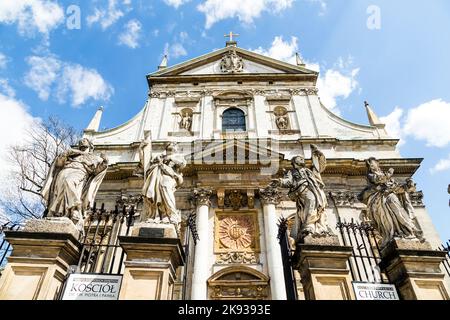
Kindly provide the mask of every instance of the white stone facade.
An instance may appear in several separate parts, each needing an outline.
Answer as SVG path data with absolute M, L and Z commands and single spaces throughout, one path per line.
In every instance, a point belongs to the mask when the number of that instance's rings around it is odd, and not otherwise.
M 395 167 L 397 180 L 410 178 L 420 166 L 421 159 L 402 159 L 397 148 L 397 140 L 389 137 L 382 126 L 361 125 L 349 122 L 332 113 L 320 102 L 320 94 L 315 87 L 318 74 L 301 66 L 297 66 L 278 61 L 232 46 L 222 49 L 170 68 L 163 68 L 148 76 L 149 87 L 149 97 L 141 111 L 132 119 L 120 126 L 103 132 L 98 132 L 99 113 L 85 132 L 85 136 L 93 140 L 97 151 L 106 153 L 110 161 L 110 169 L 98 194 L 97 201 L 105 203 L 107 208 L 114 206 L 117 197 L 124 193 L 139 194 L 143 181 L 133 173 L 139 160 L 138 146 L 146 131 L 151 133 L 153 155 L 163 152 L 166 142 L 177 141 L 188 159 L 197 159 L 201 152 L 207 153 L 215 148 L 224 139 L 229 139 L 234 153 L 244 150 L 250 154 L 259 154 L 268 148 L 278 155 L 277 170 L 268 174 L 262 174 L 260 162 L 240 164 L 234 157 L 226 157 L 228 161 L 209 163 L 191 161 L 185 176 L 185 183 L 177 193 L 177 205 L 185 217 L 196 208 L 187 200 L 193 188 L 206 187 L 213 189 L 210 205 L 198 209 L 200 244 L 197 248 L 206 256 L 196 257 L 195 262 L 204 264 L 187 266 L 193 274 L 192 290 L 187 298 L 212 298 L 205 281 L 224 269 L 241 265 L 251 268 L 274 281 L 273 270 L 269 270 L 270 264 L 279 271 L 280 257 L 273 258 L 276 247 L 266 233 L 274 230 L 274 222 L 281 216 L 287 217 L 295 213 L 295 204 L 286 199 L 265 212 L 258 196 L 258 190 L 265 187 L 273 177 L 289 167 L 289 160 L 296 155 L 302 155 L 307 159 L 311 158 L 309 145 L 314 142 L 328 159 L 327 171 L 322 175 L 328 192 L 342 192 L 355 194 L 363 190 L 367 183 L 364 159 L 371 157 L 379 158 L 383 166 Z M 238 264 L 218 264 L 216 225 L 218 211 L 228 212 L 232 215 L 242 212 L 255 213 L 258 223 L 256 260 Z M 360 220 L 364 205 L 355 200 L 340 203 L 335 207 L 330 203 L 327 213 L 330 225 L 335 227 L 338 215 L 342 218 Z M 243 111 L 245 118 L 245 132 L 223 132 L 223 114 L 229 107 Z M 436 247 L 441 243 L 422 202 L 415 206 L 418 222 L 429 242 Z M 221 70 L 221 60 L 232 49 L 242 58 L 243 68 L 240 72 L 223 74 Z M 230 191 L 237 190 L 247 197 L 247 202 L 234 209 L 222 203 Z M 269 297 L 283 299 L 285 295 L 283 284 L 271 283 Z M 288 129 L 278 129 L 276 122 L 277 113 L 280 109 L 287 118 Z M 180 127 L 181 116 L 187 112 L 191 115 L 190 131 Z M 258 149 L 261 145 L 257 139 L 270 139 L 271 144 Z

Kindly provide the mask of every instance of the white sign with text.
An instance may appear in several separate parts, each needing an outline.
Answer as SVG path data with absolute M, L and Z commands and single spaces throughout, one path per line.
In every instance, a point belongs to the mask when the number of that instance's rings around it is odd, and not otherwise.
M 356 298 L 356 300 L 399 300 L 399 299 L 395 285 L 389 284 L 376 284 L 372 283 L 352 282 Z
M 118 300 L 122 280 L 122 276 L 118 275 L 83 274 L 70 274 L 67 280 L 62 300 Z

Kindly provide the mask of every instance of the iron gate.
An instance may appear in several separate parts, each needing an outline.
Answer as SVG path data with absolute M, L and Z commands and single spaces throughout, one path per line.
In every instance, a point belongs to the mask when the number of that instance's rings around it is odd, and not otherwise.
M 288 219 L 282 217 L 279 221 L 278 228 L 278 239 L 280 244 L 283 266 L 284 275 L 287 300 L 297 300 L 297 289 L 295 277 L 294 272 L 292 267 L 292 263 L 294 254 L 291 249 L 289 244 L 288 229 Z
M 448 243 L 443 244 L 439 249 L 447 252 L 446 258 L 443 262 L 443 266 L 448 276 L 450 277 L 450 240 L 446 242 Z
M 3 269 L 7 262 L 7 259 L 9 255 L 10 255 L 12 251 L 12 247 L 9 243 L 5 238 L 4 230 L 5 231 L 17 231 L 19 230 L 21 226 L 20 225 L 9 222 L 5 223 L 5 224 L 0 226 L 0 271 Z
M 352 218 L 350 222 L 347 222 L 338 218 L 337 228 L 339 231 L 343 245 L 352 247 L 352 255 L 349 261 L 349 265 L 353 281 L 359 282 L 380 283 L 390 283 L 385 273 L 380 270 L 379 264 L 381 260 L 380 250 L 374 229 L 369 223 L 356 223 Z

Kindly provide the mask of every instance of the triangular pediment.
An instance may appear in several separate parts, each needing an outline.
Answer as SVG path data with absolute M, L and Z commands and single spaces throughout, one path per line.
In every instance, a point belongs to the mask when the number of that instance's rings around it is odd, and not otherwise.
M 190 76 L 219 75 L 232 75 L 267 74 L 287 74 L 310 75 L 317 75 L 318 73 L 301 66 L 291 64 L 281 61 L 240 48 L 230 46 L 196 58 L 187 61 L 174 66 L 158 70 L 158 71 L 149 75 L 149 77 Z
M 263 139 L 255 141 L 231 139 L 211 141 L 203 150 L 196 150 L 185 157 L 188 163 L 192 164 L 211 165 L 243 164 L 268 165 L 274 161 L 280 161 L 284 159 L 284 154 L 274 151 L 275 147 L 275 143 L 269 139 L 269 140 Z

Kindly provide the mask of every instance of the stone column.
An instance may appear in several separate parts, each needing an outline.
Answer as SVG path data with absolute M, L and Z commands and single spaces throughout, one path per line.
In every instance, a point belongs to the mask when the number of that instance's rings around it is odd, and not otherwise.
M 441 263 L 445 260 L 446 252 L 432 250 L 431 245 L 426 242 L 420 242 L 416 240 L 394 239 L 380 251 L 382 259 L 380 266 L 386 273 L 391 283 L 396 285 L 400 298 L 406 300 L 449 300 L 449 290 L 444 281 L 444 275 L 440 267 Z
M 269 187 L 260 191 L 260 198 L 263 205 L 264 223 L 265 239 L 268 268 L 270 278 L 271 296 L 272 300 L 286 300 L 287 298 L 284 274 L 283 264 L 280 245 L 277 239 L 278 231 L 276 210 L 275 205 L 279 203 L 281 199 L 281 193 L 275 188 Z
M 199 239 L 195 247 L 193 278 L 192 283 L 191 300 L 207 300 L 207 282 L 209 275 L 209 267 L 208 263 L 209 253 L 208 247 L 209 243 L 209 239 L 213 235 L 209 231 L 209 209 L 211 205 L 210 200 L 212 192 L 211 190 L 201 189 L 196 189 L 193 193 L 193 198 L 197 207 L 196 216 L 196 226 Z
M 131 236 L 119 236 L 120 244 L 126 254 L 125 266 L 119 300 L 172 300 L 173 288 L 176 277 L 176 272 L 178 267 L 184 265 L 184 253 L 174 225 L 166 224 L 141 223 L 134 226 Z
M 72 222 L 67 218 L 54 218 L 45 220 L 30 220 L 22 231 L 5 231 L 6 240 L 12 245 L 13 250 L 5 269 L 0 279 L 0 300 L 55 300 L 62 286 L 70 265 L 76 265 L 79 261 L 81 245 L 78 240 L 79 233 Z
M 351 282 L 351 275 L 347 263 L 352 254 L 352 248 L 340 245 L 338 236 L 314 237 L 308 236 L 303 239 L 303 243 L 297 245 L 295 260 L 296 266 L 299 270 L 306 300 L 355 300 Z

